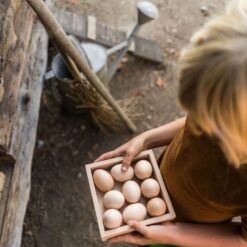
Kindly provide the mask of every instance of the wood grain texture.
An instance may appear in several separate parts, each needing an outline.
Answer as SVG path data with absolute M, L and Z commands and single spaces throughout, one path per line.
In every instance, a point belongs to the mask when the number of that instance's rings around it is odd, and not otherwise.
M 12 127 L 12 137 L 10 147 L 10 153 L 16 157 L 9 196 L 6 210 L 4 220 L 0 242 L 0 246 L 9 247 L 21 247 L 22 228 L 30 191 L 31 166 L 32 162 L 33 152 L 36 140 L 36 133 L 38 121 L 41 95 L 43 84 L 43 77 L 46 71 L 47 59 L 47 48 L 48 38 L 46 33 L 40 23 L 36 23 L 33 29 L 31 42 L 28 48 L 27 60 L 27 64 L 22 78 L 17 102 L 16 117 Z
M 1 202 L 2 195 L 4 188 L 4 187 L 6 176 L 4 173 L 0 172 L 0 200 Z
M 14 159 L 13 154 L 8 153 L 11 144 L 13 123 L 16 121 L 16 109 L 20 84 L 26 64 L 26 56 L 33 24 L 33 13 L 27 4 L 24 0 L 10 0 L 8 1 L 1 1 L 0 15 L 2 30 L 1 29 L 2 35 L 0 38 L 0 48 L 1 54 L 6 60 L 3 72 L 5 94 L 3 98 L 3 101 L 0 106 L 0 162 L 5 163 L 14 164 Z

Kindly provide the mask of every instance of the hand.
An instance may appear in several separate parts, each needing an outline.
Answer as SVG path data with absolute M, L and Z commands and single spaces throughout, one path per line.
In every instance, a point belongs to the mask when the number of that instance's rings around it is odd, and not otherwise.
M 118 148 L 114 150 L 103 154 L 98 158 L 94 161 L 100 161 L 110 159 L 115 157 L 124 156 L 124 158 L 122 164 L 122 171 L 126 171 L 131 164 L 132 161 L 135 156 L 136 156 L 142 151 L 146 149 L 145 144 L 145 138 L 141 135 L 139 135 L 128 142 L 124 144 Z
M 116 237 L 112 238 L 107 241 L 110 243 L 128 243 L 140 245 L 159 244 L 171 244 L 171 242 L 168 236 L 174 229 L 175 224 L 170 222 L 163 223 L 162 225 L 158 225 L 146 226 L 143 223 L 135 221 L 129 221 L 129 226 L 138 231 L 130 234 L 126 234 Z

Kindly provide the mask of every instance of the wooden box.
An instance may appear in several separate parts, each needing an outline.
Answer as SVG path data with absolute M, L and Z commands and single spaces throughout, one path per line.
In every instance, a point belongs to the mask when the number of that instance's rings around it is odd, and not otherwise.
M 95 186 L 93 180 L 93 171 L 99 168 L 103 169 L 108 170 L 113 166 L 122 162 L 123 156 L 115 158 L 90 164 L 86 165 L 86 170 L 89 182 L 91 192 L 95 209 L 100 232 L 101 238 L 104 241 L 110 238 L 127 233 L 134 231 L 127 225 L 123 225 L 117 228 L 113 229 L 106 229 L 103 224 L 102 218 L 104 210 L 103 203 L 102 205 L 102 200 L 104 193 L 100 192 Z M 141 221 L 146 225 L 156 224 L 162 222 L 169 221 L 173 220 L 176 216 L 172 205 L 166 188 L 158 166 L 153 152 L 152 150 L 148 150 L 141 153 L 134 159 L 132 163 L 134 163 L 139 160 L 142 159 L 148 160 L 151 164 L 153 168 L 153 173 L 151 177 L 157 180 L 160 186 L 160 192 L 159 197 L 163 198 L 167 206 L 167 210 L 165 214 L 161 216 L 155 217 L 151 217 L 147 215 L 146 219 Z M 115 183 L 114 189 L 121 191 L 121 187 L 122 183 L 116 182 Z M 147 199 L 141 196 L 140 202 L 146 206 Z M 140 185 L 141 181 L 134 177 L 134 180 Z M 120 211 L 122 212 L 128 203 L 125 204 Z

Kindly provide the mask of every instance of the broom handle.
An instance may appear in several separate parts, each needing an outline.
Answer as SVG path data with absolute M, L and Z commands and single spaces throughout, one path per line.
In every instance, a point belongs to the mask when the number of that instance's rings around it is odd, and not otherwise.
M 51 39 L 56 42 L 58 47 L 64 50 L 63 54 L 67 54 L 75 63 L 83 73 L 89 81 L 106 101 L 115 111 L 131 131 L 136 132 L 137 128 L 122 109 L 99 79 L 91 70 L 91 69 L 78 52 L 68 37 L 63 29 L 42 0 L 26 0 L 36 13 L 39 18 L 45 27 L 46 27 Z
M 43 24 L 43 25 L 47 31 L 48 35 L 50 38 L 52 42 L 55 47 L 59 52 L 63 58 L 64 61 L 70 73 L 73 77 L 76 80 L 81 81 L 83 79 L 81 74 L 78 68 L 71 58 L 67 55 L 63 49 L 59 46 L 58 42 L 55 41 L 54 37 L 51 37 L 49 30 L 45 24 Z

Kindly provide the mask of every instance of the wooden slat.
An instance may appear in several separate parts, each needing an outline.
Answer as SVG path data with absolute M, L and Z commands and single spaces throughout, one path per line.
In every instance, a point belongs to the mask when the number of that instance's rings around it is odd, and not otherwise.
M 109 47 L 111 47 L 125 40 L 127 36 L 125 32 L 121 31 L 117 31 L 110 28 L 105 24 L 98 21 L 97 20 L 96 27 L 96 38 L 95 40 L 100 44 Z
M 150 60 L 156 62 L 161 62 L 162 64 L 163 58 L 161 46 L 157 43 L 146 39 L 144 39 L 138 36 L 135 36 L 134 41 L 134 46 L 135 46 L 134 50 L 134 54 L 137 56 Z
M 14 157 L 8 155 L 12 137 L 12 128 L 15 120 L 17 103 L 20 84 L 25 66 L 26 66 L 26 56 L 33 23 L 33 13 L 30 9 L 25 1 L 21 0 L 18 1 L 10 0 L 8 1 L 1 1 L 0 5 L 0 16 L 2 27 L 2 36 L 0 40 L 0 47 L 1 55 L 3 55 L 6 60 L 3 73 L 5 94 L 3 98 L 3 101 L 0 105 L 0 162 L 12 164 L 14 163 Z

